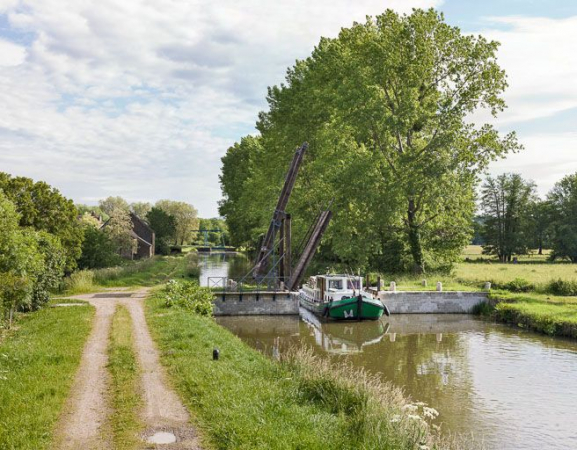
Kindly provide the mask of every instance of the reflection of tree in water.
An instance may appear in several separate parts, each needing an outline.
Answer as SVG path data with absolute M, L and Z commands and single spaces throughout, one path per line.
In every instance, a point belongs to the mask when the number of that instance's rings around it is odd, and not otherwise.
M 251 268 L 251 264 L 247 256 L 243 254 L 239 253 L 234 255 L 227 255 L 228 267 L 228 277 L 233 279 L 238 280 L 245 276 Z

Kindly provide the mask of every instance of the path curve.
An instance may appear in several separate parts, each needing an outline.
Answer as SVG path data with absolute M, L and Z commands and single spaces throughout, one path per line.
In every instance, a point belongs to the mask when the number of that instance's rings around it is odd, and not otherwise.
M 194 429 L 190 424 L 188 412 L 173 389 L 168 385 L 164 369 L 160 363 L 159 353 L 149 332 L 144 311 L 144 300 L 148 294 L 148 288 L 135 291 L 109 291 L 102 293 L 74 296 L 73 298 L 87 301 L 97 309 L 93 329 L 86 344 L 78 372 L 63 414 L 60 419 L 59 430 L 56 448 L 63 450 L 76 449 L 113 449 L 111 439 L 107 437 L 107 418 L 110 412 L 108 401 L 109 374 L 106 368 L 108 360 L 107 350 L 112 318 L 117 304 L 126 305 L 132 320 L 134 345 L 141 375 L 140 383 L 143 400 L 142 420 L 146 428 L 143 434 L 143 447 L 150 448 L 145 442 L 148 438 L 158 432 L 168 432 L 174 434 L 177 441 L 172 444 L 156 446 L 164 449 L 200 449 L 199 440 Z

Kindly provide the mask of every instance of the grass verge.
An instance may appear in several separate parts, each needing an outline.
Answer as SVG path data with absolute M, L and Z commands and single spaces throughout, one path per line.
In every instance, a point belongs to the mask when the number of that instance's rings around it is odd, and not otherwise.
M 192 252 L 185 255 L 171 256 L 155 256 L 149 259 L 131 262 L 121 266 L 102 269 L 77 271 L 65 279 L 62 290 L 67 295 L 80 294 L 94 292 L 106 287 L 129 287 L 153 286 L 165 283 L 171 279 L 198 279 L 199 273 L 197 252 Z
M 492 291 L 489 296 L 489 300 L 494 306 L 494 314 L 497 320 L 553 336 L 560 336 L 577 338 L 577 297 L 562 297 L 548 296 L 536 293 L 526 294 L 516 294 L 503 291 Z
M 399 390 L 351 367 L 334 366 L 307 353 L 293 352 L 280 362 L 275 362 L 248 346 L 227 330 L 217 325 L 213 319 L 194 315 L 179 308 L 167 308 L 161 298 L 152 297 L 147 300 L 147 320 L 161 352 L 161 359 L 185 403 L 193 414 L 198 426 L 212 448 L 223 449 L 355 449 L 360 448 L 399 449 L 440 448 L 434 436 L 413 407 L 407 408 L 406 402 Z M 216 346 L 220 351 L 220 359 L 213 362 L 211 353 Z
M 140 441 L 138 435 L 143 428 L 138 415 L 138 411 L 141 406 L 141 398 L 138 391 L 139 370 L 134 350 L 132 332 L 132 322 L 126 306 L 118 305 L 113 318 L 108 349 L 109 361 L 108 366 L 111 376 L 111 387 L 113 412 L 109 418 L 113 436 L 114 448 L 120 450 L 135 448 Z
M 50 447 L 52 432 L 67 397 L 80 361 L 84 344 L 90 332 L 94 308 L 87 306 L 48 308 L 20 316 L 15 328 L 0 344 L 0 448 L 15 449 L 41 449 Z

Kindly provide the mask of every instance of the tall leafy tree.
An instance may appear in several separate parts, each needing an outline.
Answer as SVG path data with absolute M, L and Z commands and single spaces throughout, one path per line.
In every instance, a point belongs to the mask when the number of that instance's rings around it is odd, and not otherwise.
M 130 207 L 126 200 L 119 196 L 113 197 L 115 196 L 110 196 L 105 199 L 99 201 L 99 206 L 102 211 L 109 216 L 112 216 L 112 212 L 115 210 L 124 210 L 129 211 Z
M 82 246 L 82 254 L 78 261 L 78 267 L 81 269 L 93 269 L 109 267 L 119 264 L 121 260 L 117 252 L 117 248 L 110 235 L 104 230 L 99 229 L 98 224 L 86 223 L 84 227 L 84 238 Z
M 565 177 L 556 184 L 548 196 L 548 201 L 550 205 L 551 237 L 553 251 L 552 258 L 569 258 L 573 263 L 577 262 L 577 173 Z
M 76 260 L 80 256 L 82 239 L 83 235 L 81 226 L 77 219 L 78 212 L 73 202 L 67 199 L 56 189 L 43 182 L 35 182 L 29 178 L 21 177 L 14 177 L 5 173 L 0 173 L 0 187 L 4 192 L 7 198 L 13 202 L 20 217 L 19 224 L 23 227 L 31 227 L 39 231 L 45 231 L 52 234 L 58 238 L 65 252 L 66 258 L 65 268 L 68 272 L 76 268 Z
M 503 137 L 490 125 L 475 126 L 470 117 L 477 110 L 486 110 L 495 116 L 506 107 L 502 95 L 507 85 L 504 72 L 495 60 L 499 44 L 479 36 L 465 35 L 444 22 L 443 16 L 432 10 L 415 10 L 411 15 L 400 15 L 391 10 L 341 31 L 336 39 L 322 38 L 310 57 L 289 69 L 285 84 L 269 88 L 268 97 L 269 110 L 260 114 L 258 125 L 262 149 L 251 161 L 249 178 L 243 181 L 241 194 L 236 193 L 238 207 L 259 223 L 262 230 L 266 226 L 294 148 L 306 140 L 311 146 L 289 206 L 303 222 L 295 224 L 295 234 L 302 234 L 319 209 L 331 202 L 336 213 L 325 241 L 339 259 L 365 265 L 373 255 L 385 257 L 392 245 L 399 253 L 400 265 L 408 257 L 414 270 L 424 272 L 427 261 L 439 265 L 451 264 L 470 238 L 477 177 L 491 161 L 519 148 L 514 133 Z M 226 215 L 233 237 L 238 230 Z M 227 176 L 223 169 L 222 184 L 226 186 Z
M 250 208 L 252 202 L 245 184 L 251 177 L 251 163 L 262 150 L 261 138 L 252 136 L 246 136 L 229 148 L 222 160 L 222 168 L 219 176 L 223 198 L 219 204 L 219 214 L 224 217 L 229 228 L 234 231 L 231 235 L 232 244 L 236 246 L 250 246 L 253 242 L 255 237 L 253 231 L 259 224 Z
M 538 199 L 529 205 L 528 214 L 528 232 L 529 244 L 532 248 L 537 249 L 539 255 L 542 255 L 544 248 L 550 248 L 551 242 L 550 238 L 552 229 L 551 224 L 551 210 L 549 202 Z
M 176 219 L 171 215 L 167 213 L 163 210 L 157 207 L 152 207 L 150 211 L 147 214 L 146 219 L 155 233 L 155 253 L 160 254 L 168 254 L 170 251 L 170 244 L 176 239 Z
M 533 182 L 524 180 L 519 174 L 503 174 L 495 178 L 488 176 L 482 188 L 482 207 L 484 214 L 483 232 L 482 233 L 485 243 L 482 250 L 486 254 L 492 254 L 497 256 L 501 262 L 511 261 L 513 255 L 526 254 L 532 237 L 528 231 L 530 227 L 530 207 L 536 200 L 535 186 Z
M 155 207 L 164 211 L 175 219 L 175 225 L 176 229 L 175 234 L 175 245 L 182 245 L 190 241 L 197 234 L 191 231 L 197 229 L 198 225 L 197 210 L 191 205 L 185 202 L 168 200 L 160 200 L 156 202 Z
M 122 207 L 117 207 L 109 211 L 110 219 L 104 224 L 103 228 L 114 245 L 117 253 L 124 256 L 132 256 L 136 250 L 136 243 L 132 233 L 133 226 L 129 211 Z
M 8 319 L 8 326 L 11 326 L 13 316 L 16 310 L 31 304 L 33 290 L 37 277 L 42 271 L 42 256 L 38 249 L 38 245 L 34 231 L 29 228 L 22 228 L 19 224 L 21 218 L 15 205 L 0 190 L 0 312 L 4 319 Z
M 134 213 L 140 218 L 146 220 L 146 217 L 149 211 L 151 210 L 152 206 L 150 203 L 146 202 L 135 202 L 130 204 L 130 210 Z

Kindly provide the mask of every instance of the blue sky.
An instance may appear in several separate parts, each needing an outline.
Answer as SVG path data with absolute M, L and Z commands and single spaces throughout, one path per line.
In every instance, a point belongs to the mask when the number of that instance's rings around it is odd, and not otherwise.
M 493 164 L 489 171 L 494 174 L 514 170 L 535 181 L 542 196 L 565 174 L 577 172 L 577 58 L 577 0 L 388 0 L 299 0 L 270 2 L 265 0 L 236 1 L 110 0 L 66 2 L 62 0 L 0 0 L 0 119 L 0 171 L 46 180 L 77 202 L 92 203 L 109 195 L 120 195 L 131 201 L 155 201 L 165 197 L 195 204 L 202 216 L 215 216 L 220 193 L 218 182 L 220 159 L 228 147 L 245 134 L 253 133 L 257 113 L 265 107 L 266 86 L 280 83 L 288 66 L 308 55 L 321 36 L 335 36 L 340 28 L 390 8 L 409 13 L 412 7 L 436 7 L 444 12 L 447 21 L 470 33 L 480 33 L 501 42 L 498 61 L 507 72 L 510 86 L 505 96 L 509 109 L 493 123 L 504 132 L 515 129 L 526 151 Z M 474 120 L 490 120 L 486 115 L 479 114 Z

